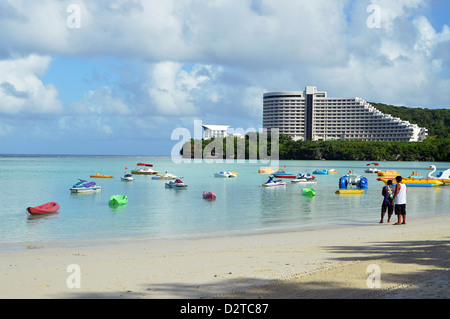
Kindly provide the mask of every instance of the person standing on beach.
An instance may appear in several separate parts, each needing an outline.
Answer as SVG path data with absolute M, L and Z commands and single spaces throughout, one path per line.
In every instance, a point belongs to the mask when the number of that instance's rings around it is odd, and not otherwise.
M 394 210 L 394 205 L 393 198 L 395 190 L 395 188 L 392 184 L 392 180 L 387 180 L 387 185 L 382 188 L 382 190 L 381 195 L 384 197 L 381 208 L 381 219 L 379 223 L 383 223 L 384 217 L 387 210 L 388 213 L 388 218 L 387 222 L 389 223 Z
M 394 225 L 406 224 L 406 197 L 407 189 L 406 185 L 402 182 L 402 177 L 400 176 L 396 176 L 397 185 L 396 186 L 394 195 L 393 200 L 395 204 L 395 214 L 397 215 L 398 221 Z

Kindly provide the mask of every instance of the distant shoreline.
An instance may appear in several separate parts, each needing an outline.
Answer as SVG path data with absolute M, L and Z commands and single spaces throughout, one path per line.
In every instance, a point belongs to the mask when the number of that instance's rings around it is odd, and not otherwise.
M 0 154 L 0 158 L 69 158 L 138 158 L 171 158 L 171 155 L 103 155 L 73 154 Z M 415 160 L 389 160 L 385 159 L 381 160 L 372 160 L 350 159 L 340 159 L 336 158 L 330 159 L 288 159 L 280 158 L 279 161 L 342 161 L 365 162 L 430 162 L 445 163 L 450 161 Z M 176 158 L 183 161 L 188 160 L 215 160 L 213 159 L 222 160 L 226 165 L 227 161 L 234 161 L 242 159 L 230 159 L 222 158 L 218 159 L 213 157 L 183 157 L 181 156 Z M 258 162 L 263 160 L 257 159 L 246 159 L 243 161 L 254 161 Z
M 80 154 L 82 155 L 76 154 L 0 154 L 0 158 L 3 157 L 154 157 L 167 158 L 171 156 L 169 155 L 101 155 Z

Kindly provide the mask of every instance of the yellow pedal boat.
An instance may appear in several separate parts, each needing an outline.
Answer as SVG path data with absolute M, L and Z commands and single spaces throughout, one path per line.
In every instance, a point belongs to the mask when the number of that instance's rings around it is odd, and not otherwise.
M 392 170 L 387 170 L 385 171 L 379 171 L 378 174 L 377 172 L 378 176 L 391 177 L 395 177 L 399 175 L 401 175 L 396 171 L 394 170 L 390 171 Z
M 407 186 L 413 186 L 420 187 L 427 186 L 429 187 L 440 186 L 444 184 L 441 180 L 436 179 L 424 178 L 409 178 L 406 177 L 402 178 L 402 183 L 403 183 Z M 392 178 L 379 178 L 377 179 L 383 181 L 386 185 L 388 180 L 392 180 L 392 184 L 395 185 L 397 184 L 396 180 Z
M 258 170 L 258 173 L 263 174 L 271 174 L 275 172 L 272 168 L 268 167 L 261 169 Z
M 341 189 L 334 192 L 337 194 L 364 194 L 365 190 L 363 189 Z
M 98 174 L 92 175 L 89 176 L 92 178 L 111 178 L 114 176 L 112 175 L 105 175 L 97 173 Z

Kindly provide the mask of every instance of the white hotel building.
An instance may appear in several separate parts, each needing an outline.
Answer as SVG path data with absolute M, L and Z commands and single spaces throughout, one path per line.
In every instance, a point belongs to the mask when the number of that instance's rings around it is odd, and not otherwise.
M 295 140 L 318 140 L 351 139 L 373 141 L 423 141 L 427 134 L 427 129 L 380 112 L 366 101 L 358 97 L 346 98 L 327 98 L 327 92 L 319 91 L 313 86 L 307 86 L 303 92 L 298 91 L 288 92 L 271 92 L 263 94 L 263 128 L 271 129 L 278 128 L 280 133 L 290 136 Z

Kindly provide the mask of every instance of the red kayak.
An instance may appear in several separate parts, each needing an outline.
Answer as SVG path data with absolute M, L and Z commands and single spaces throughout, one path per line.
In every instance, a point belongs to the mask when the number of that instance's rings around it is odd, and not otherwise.
M 50 202 L 39 206 L 33 207 L 27 207 L 27 212 L 32 215 L 38 215 L 52 213 L 58 211 L 60 208 L 59 204 L 55 202 Z
M 274 177 L 279 178 L 288 178 L 295 179 L 296 177 L 296 175 L 292 175 L 292 174 L 287 173 L 285 174 L 273 174 Z

